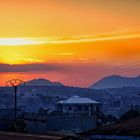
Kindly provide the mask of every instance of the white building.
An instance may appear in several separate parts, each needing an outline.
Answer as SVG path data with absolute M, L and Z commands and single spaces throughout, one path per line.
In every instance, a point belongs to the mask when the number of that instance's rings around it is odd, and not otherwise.
M 86 131 L 91 129 L 96 128 L 97 122 L 97 116 L 96 114 L 101 106 L 102 105 L 98 102 L 89 98 L 84 98 L 77 96 L 73 96 L 65 100 L 60 101 L 56 103 L 56 109 L 54 112 L 54 114 L 41 114 L 33 113 L 35 114 L 29 113 L 30 114 L 25 114 L 25 121 L 27 125 L 27 130 L 31 133 L 39 133 L 44 134 L 48 131 L 63 132 L 77 133 L 78 132 Z
M 60 100 L 62 101 L 57 102 L 56 106 L 56 110 L 63 113 L 70 114 L 82 114 L 95 115 L 100 108 L 101 108 L 101 104 L 98 102 L 94 100 L 89 98 L 85 98 L 77 96 L 73 96 L 65 100 Z

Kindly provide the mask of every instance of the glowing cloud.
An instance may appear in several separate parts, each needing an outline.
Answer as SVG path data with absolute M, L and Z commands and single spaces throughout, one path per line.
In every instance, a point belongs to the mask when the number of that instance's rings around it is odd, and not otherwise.
M 22 46 L 31 45 L 48 44 L 64 44 L 75 43 L 94 42 L 114 40 L 120 40 L 127 39 L 140 38 L 140 32 L 133 33 L 132 31 L 132 33 L 126 32 L 118 32 L 116 33 L 107 33 L 96 35 L 90 36 L 92 35 L 88 36 L 74 36 L 70 37 L 54 38 L 48 38 L 44 37 L 36 38 L 0 38 L 0 46 Z
M 47 43 L 47 40 L 45 40 L 45 42 L 36 38 L 0 38 L 0 46 L 18 46 L 27 45 L 42 44 Z

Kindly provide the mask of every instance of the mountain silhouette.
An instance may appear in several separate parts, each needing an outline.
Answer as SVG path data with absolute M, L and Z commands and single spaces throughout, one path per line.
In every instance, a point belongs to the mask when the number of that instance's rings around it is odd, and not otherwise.
M 125 77 L 118 75 L 111 75 L 113 76 L 106 77 L 98 81 L 89 87 L 90 88 L 95 89 L 99 89 L 114 88 L 129 87 L 140 87 L 140 76 L 134 77 Z
M 59 82 L 53 82 L 46 79 L 40 78 L 36 79 L 34 79 L 26 82 L 25 84 L 27 85 L 38 86 L 63 86 L 63 84 Z

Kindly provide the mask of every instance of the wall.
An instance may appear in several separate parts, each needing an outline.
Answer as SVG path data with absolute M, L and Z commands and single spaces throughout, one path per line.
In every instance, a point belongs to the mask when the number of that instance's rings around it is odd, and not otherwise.
M 31 133 L 35 133 L 44 134 L 48 131 L 64 132 L 65 131 L 77 131 L 79 132 L 88 130 L 92 129 L 96 127 L 96 120 L 95 116 L 79 116 L 81 115 L 77 116 L 78 115 L 72 116 L 68 115 L 66 116 L 47 116 L 46 119 L 46 123 L 45 121 L 41 121 L 41 117 L 40 116 L 38 120 L 36 117 L 36 121 L 34 121 L 35 119 L 34 118 L 26 120 L 27 126 L 27 130 Z

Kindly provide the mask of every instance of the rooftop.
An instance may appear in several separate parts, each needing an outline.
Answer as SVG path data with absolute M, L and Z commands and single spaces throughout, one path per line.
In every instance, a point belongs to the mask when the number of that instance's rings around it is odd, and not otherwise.
M 56 103 L 60 104 L 98 104 L 100 103 L 92 99 L 88 98 L 81 97 L 77 96 L 73 96 L 65 100 L 62 100 Z

